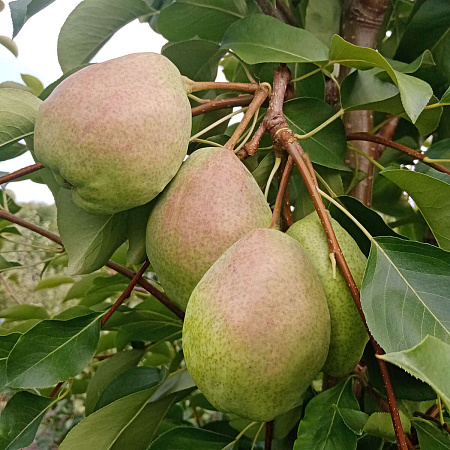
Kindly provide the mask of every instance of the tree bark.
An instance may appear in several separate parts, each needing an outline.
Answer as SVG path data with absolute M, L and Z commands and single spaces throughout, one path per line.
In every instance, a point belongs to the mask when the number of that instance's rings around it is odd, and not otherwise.
M 377 40 L 379 29 L 384 19 L 384 15 L 389 2 L 389 0 L 345 0 L 343 10 L 341 29 L 341 34 L 344 39 L 356 45 L 375 49 L 377 44 Z M 361 170 L 367 173 L 367 177 L 356 186 L 352 191 L 352 195 L 366 205 L 370 206 L 372 198 L 373 174 L 373 164 L 365 158 L 350 151 L 347 153 L 347 162 L 352 167 L 357 167 Z M 344 114 L 344 124 L 348 133 L 361 132 L 369 132 L 373 127 L 373 115 L 371 111 L 352 111 Z M 377 151 L 377 147 L 374 143 L 359 141 L 355 141 L 353 144 L 366 154 L 372 157 L 376 157 Z M 342 81 L 349 72 L 349 68 L 341 66 L 338 80 Z

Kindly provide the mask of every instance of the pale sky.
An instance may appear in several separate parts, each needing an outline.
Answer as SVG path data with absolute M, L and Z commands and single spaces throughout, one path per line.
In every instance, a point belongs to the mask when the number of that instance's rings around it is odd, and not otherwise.
M 21 82 L 20 73 L 30 74 L 40 79 L 45 86 L 53 82 L 62 75 L 57 58 L 57 39 L 59 31 L 66 18 L 81 0 L 58 0 L 28 20 L 18 35 L 15 40 L 19 49 L 19 55 L 17 59 L 6 49 L 0 45 L 0 83 L 6 81 L 14 81 Z M 166 40 L 152 30 L 149 25 L 136 20 L 117 32 L 95 57 L 92 62 L 99 62 L 131 53 L 147 51 L 159 52 Z M 47 186 L 27 181 L 9 184 L 7 188 L 14 191 L 18 202 L 37 201 L 48 203 L 53 203 L 53 198 Z M 0 162 L 0 171 L 10 172 L 34 163 L 29 153 L 9 161 Z M 12 26 L 8 2 L 6 1 L 6 7 L 0 14 L 0 35 L 12 36 Z

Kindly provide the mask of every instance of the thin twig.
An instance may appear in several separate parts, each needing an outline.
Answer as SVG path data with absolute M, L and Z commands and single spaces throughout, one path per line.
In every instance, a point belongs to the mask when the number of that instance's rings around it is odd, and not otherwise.
M 435 169 L 444 173 L 450 174 L 450 169 L 440 164 L 436 163 L 426 163 L 426 155 L 401 144 L 384 138 L 380 136 L 362 132 L 360 133 L 351 133 L 347 135 L 347 140 L 364 140 L 380 144 L 403 152 L 408 154 L 414 158 L 422 161 Z
M 0 218 L 4 219 L 28 229 L 37 233 L 57 243 L 62 246 L 62 242 L 59 236 L 45 229 L 31 223 L 4 210 L 0 210 Z M 184 319 L 184 312 L 179 308 L 162 292 L 146 279 L 141 277 L 137 283 L 156 298 L 182 320 Z M 130 279 L 131 279 L 135 276 L 134 272 L 119 264 L 111 260 L 109 260 L 106 265 L 112 269 Z
M 264 449 L 267 450 L 271 450 L 272 446 L 273 434 L 274 422 L 273 420 L 269 422 L 266 422 L 265 439 L 265 445 Z
M 12 299 L 16 304 L 20 304 L 22 303 L 16 296 L 9 285 L 9 284 L 6 278 L 3 274 L 4 273 L 0 273 L 0 281 L 3 285 L 6 291 Z
M 297 20 L 292 11 L 289 5 L 287 4 L 282 0 L 276 0 L 276 4 L 277 8 L 282 14 L 286 19 L 287 23 L 293 26 L 298 26 Z
M 211 100 L 191 109 L 192 117 L 200 115 L 204 113 L 216 110 L 230 108 L 240 106 L 246 106 L 250 104 L 253 99 L 253 95 L 244 95 L 244 96 L 222 99 L 215 100 Z
M 285 232 L 289 227 L 293 225 L 294 221 L 292 215 L 290 197 L 289 182 L 286 187 L 284 197 L 282 209 L 282 228 Z M 279 170 L 279 178 L 280 184 L 283 176 L 289 177 L 293 167 L 293 160 L 291 156 L 286 157 L 286 155 L 282 155 L 282 162 L 281 166 Z M 284 174 L 287 170 L 288 174 Z
M 285 202 L 285 195 L 293 165 L 293 158 L 289 155 L 283 174 L 281 178 L 277 195 L 273 212 L 271 221 L 269 225 L 269 228 L 279 229 L 281 212 L 282 212 L 283 205 Z
M 43 166 L 41 163 L 37 163 L 20 169 L 4 176 L 0 177 L 0 185 L 6 183 L 7 183 L 16 179 L 34 172 L 43 168 Z
M 251 93 L 255 92 L 259 87 L 259 83 L 246 83 L 230 82 L 202 81 L 198 82 L 192 81 L 189 84 L 190 89 L 190 93 L 195 92 L 206 90 L 214 89 L 221 90 L 232 90 Z

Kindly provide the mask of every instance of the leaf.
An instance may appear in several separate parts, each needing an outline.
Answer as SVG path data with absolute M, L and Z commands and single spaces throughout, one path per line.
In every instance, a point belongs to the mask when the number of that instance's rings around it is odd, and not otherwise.
M 45 413 L 54 401 L 53 399 L 39 396 L 25 391 L 17 393 L 9 400 L 0 417 L 0 448 L 7 450 L 13 450 L 26 448 L 33 443 L 36 433 Z
M 252 15 L 236 22 L 227 29 L 222 41 L 222 48 L 230 49 L 248 64 L 254 64 L 268 62 L 290 63 L 301 62 L 317 62 L 328 61 L 328 48 L 310 32 L 283 23 L 277 19 L 264 15 Z
M 442 103 L 449 103 L 450 101 L 450 86 L 449 86 L 443 95 L 440 101 Z
M 155 439 L 147 450 L 167 450 L 184 449 L 207 450 L 221 450 L 233 441 L 232 437 L 206 430 L 192 427 L 176 427 L 162 434 L 156 439 Z
M 42 102 L 36 96 L 26 91 L 15 89 L 0 89 L 0 150 L 10 144 L 32 135 L 34 131 L 34 124 L 39 106 Z
M 417 205 L 431 229 L 440 247 L 446 250 L 450 250 L 450 184 L 432 177 L 428 175 L 408 170 L 385 170 L 380 173 L 409 194 Z
M 252 171 L 252 174 L 262 191 L 264 191 L 266 185 L 270 174 L 274 166 L 275 160 L 275 154 L 271 151 L 265 156 L 256 168 L 256 169 Z
M 450 379 L 443 367 L 450 367 L 450 346 L 433 336 L 426 336 L 421 343 L 411 349 L 398 352 L 388 353 L 379 357 L 401 368 L 415 377 L 427 383 L 437 392 L 449 408 L 450 406 Z
M 119 352 L 112 357 L 103 362 L 97 369 L 89 383 L 86 394 L 85 409 L 85 413 L 87 416 L 94 412 L 95 407 L 103 392 L 109 384 L 121 374 L 130 368 L 137 365 L 144 354 L 144 351 L 140 350 L 127 351 Z
M 44 88 L 42 82 L 37 78 L 31 75 L 25 74 L 21 74 L 22 79 L 28 87 L 32 89 L 34 94 L 38 96 L 43 92 Z
M 161 54 L 170 59 L 177 67 L 181 74 L 195 81 L 213 81 L 216 79 L 219 62 L 226 53 L 226 50 L 222 49 L 219 44 L 209 41 L 197 39 L 188 41 L 176 42 L 168 42 L 161 50 Z
M 18 57 L 18 48 L 16 43 L 10 38 L 6 36 L 0 35 L 0 45 L 1 45 L 11 52 L 15 57 Z
M 300 422 L 297 439 L 294 445 L 294 450 L 340 450 L 344 449 L 349 450 L 356 449 L 357 436 L 346 425 L 339 414 L 336 408 L 344 408 L 358 410 L 359 406 L 352 392 L 352 378 L 348 379 L 334 387 L 319 394 L 310 401 L 307 406 L 305 412 L 305 416 Z
M 48 278 L 42 279 L 36 286 L 34 290 L 36 291 L 45 289 L 49 289 L 57 287 L 64 284 L 70 284 L 75 282 L 75 281 L 72 277 L 61 275 L 57 276 L 56 276 Z
M 19 32 L 27 20 L 34 15 L 55 1 L 56 0 L 16 0 L 9 3 L 13 25 L 13 38 L 16 37 Z
M 32 319 L 48 319 L 49 316 L 45 308 L 35 305 L 30 305 L 24 304 L 22 305 L 14 305 L 0 311 L 0 317 L 14 321 Z
M 312 33 L 326 45 L 330 44 L 333 34 L 339 34 L 340 30 L 340 22 L 342 6 L 340 0 L 309 0 L 306 7 L 305 26 L 305 30 L 306 30 Z
M 391 416 L 389 413 L 381 412 L 376 412 L 371 414 L 366 423 L 364 427 L 364 432 L 372 435 L 377 436 L 389 441 L 396 442 L 395 434 Z M 405 414 L 401 410 L 399 411 L 402 427 L 405 433 L 410 433 L 411 428 L 411 424 L 409 420 Z
M 79 274 L 92 272 L 102 267 L 108 260 L 114 252 L 125 241 L 126 219 L 126 212 L 110 215 L 97 215 L 89 214 L 73 202 L 71 190 L 61 189 L 58 196 L 57 203 L 58 214 L 57 219 L 60 235 L 69 257 L 69 269 L 71 273 Z
M 160 389 L 156 386 L 124 397 L 93 413 L 70 431 L 61 445 L 59 450 L 82 450 L 93 448 L 100 450 L 121 450 L 125 448 L 132 448 L 136 450 L 146 450 L 152 439 L 161 421 L 171 406 L 184 393 L 179 391 L 170 392 L 170 387 L 177 386 L 178 376 L 173 376 L 161 385 Z M 163 387 L 167 384 L 169 389 Z M 105 432 L 98 432 L 105 429 Z M 161 390 L 162 394 L 158 395 Z
M 97 347 L 100 330 L 100 314 L 96 313 L 65 321 L 51 320 L 45 320 L 39 323 L 23 335 L 19 339 L 9 355 L 7 362 L 7 370 L 8 386 L 15 388 L 36 388 L 47 387 L 74 376 L 84 369 L 91 360 Z
M 12 333 L 4 336 L 0 336 L 0 392 L 3 392 L 5 387 L 7 383 L 6 370 L 6 361 L 10 352 L 14 346 L 21 335 L 20 333 Z M 0 421 L 1 424 L 1 418 Z
M 338 119 L 331 123 L 322 130 L 305 140 L 301 140 L 300 143 L 303 148 L 310 156 L 312 162 L 331 168 L 342 170 L 349 171 L 348 167 L 345 164 L 345 157 L 347 149 L 347 143 L 345 133 L 345 129 L 342 120 Z M 298 98 L 286 102 L 283 109 L 286 120 L 293 132 L 301 135 L 311 131 L 335 114 L 334 109 L 321 100 L 314 98 Z
M 23 154 L 28 151 L 28 150 L 27 146 L 20 143 L 14 143 L 3 147 L 0 151 L 0 161 L 4 161 L 15 158 Z
M 375 50 L 369 48 L 356 46 L 346 41 L 336 34 L 332 40 L 330 51 L 330 61 L 337 62 L 343 65 L 361 70 L 366 70 L 374 67 L 378 67 L 386 71 L 389 76 L 399 89 L 402 102 L 405 110 L 414 124 L 428 102 L 433 94 L 429 84 L 419 79 L 395 70 L 392 67 L 382 55 Z
M 84 275 L 79 281 L 75 282 L 69 290 L 64 299 L 64 301 L 69 301 L 67 300 L 78 298 L 82 298 L 94 285 L 94 281 L 98 278 L 109 278 L 112 276 L 102 273 L 97 272 L 90 274 Z
M 64 73 L 90 61 L 110 38 L 122 27 L 138 17 L 151 11 L 146 2 L 139 0 L 116 0 L 112 2 L 108 0 L 83 0 L 69 15 L 61 29 L 58 40 L 58 60 Z
M 127 238 L 129 244 L 126 259 L 127 264 L 134 265 L 143 263 L 147 257 L 146 252 L 146 228 L 149 216 L 155 202 L 150 202 L 150 203 L 128 210 L 126 230 Z
M 386 352 L 395 352 L 409 349 L 422 341 L 428 333 L 446 342 L 450 342 L 450 311 L 448 307 L 450 291 L 450 253 L 430 245 L 391 237 L 380 237 L 374 239 L 363 279 L 361 291 L 361 302 L 368 326 L 375 339 Z
M 414 418 L 413 425 L 417 433 L 421 450 L 450 450 L 450 435 L 445 431 L 440 429 L 433 425 L 429 422 L 423 419 L 418 418 Z
M 202 39 L 220 42 L 225 32 L 230 25 L 237 20 L 243 17 L 242 13 L 236 5 L 234 0 L 177 0 L 165 8 L 163 8 L 159 14 L 157 23 L 159 31 L 164 37 L 170 41 L 178 41 L 189 40 L 197 36 Z
M 355 198 L 348 196 L 340 196 L 337 198 L 344 206 L 363 226 L 373 237 L 382 236 L 391 236 L 399 238 L 405 238 L 392 230 L 384 221 L 379 214 L 364 205 Z M 338 208 L 331 204 L 329 210 L 333 218 L 337 220 L 346 230 L 358 244 L 362 252 L 367 256 L 370 252 L 371 242 L 355 223 L 344 213 Z
M 369 417 L 366 413 L 357 410 L 346 408 L 339 408 L 335 405 L 333 405 L 339 413 L 344 422 L 350 430 L 352 430 L 355 434 L 359 435 L 363 434 L 364 427 Z
M 95 410 L 100 409 L 117 400 L 126 396 L 155 386 L 161 383 L 165 375 L 161 371 L 161 370 L 154 367 L 131 367 L 109 383 L 103 391 L 95 407 Z

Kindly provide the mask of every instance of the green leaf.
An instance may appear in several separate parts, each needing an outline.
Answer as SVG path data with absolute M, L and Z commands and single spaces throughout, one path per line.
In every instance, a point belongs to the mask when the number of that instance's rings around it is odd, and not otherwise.
M 359 407 L 352 391 L 352 379 L 350 378 L 336 386 L 319 394 L 310 401 L 307 406 L 305 412 L 305 416 L 300 422 L 297 439 L 294 445 L 294 450 L 340 450 L 344 449 L 349 450 L 356 449 L 357 436 L 348 428 L 338 412 L 336 408 L 344 408 L 358 410 Z
M 155 439 L 147 450 L 167 450 L 184 449 L 207 450 L 221 450 L 233 441 L 232 437 L 206 430 L 192 427 L 176 427 L 162 434 L 156 439 Z
M 17 393 L 9 400 L 0 417 L 0 448 L 7 450 L 13 450 L 25 448 L 32 444 L 40 423 L 45 413 L 54 401 L 53 399 L 39 396 L 25 391 Z
M 212 81 L 216 78 L 219 62 L 227 51 L 223 49 L 218 44 L 210 41 L 195 39 L 197 40 L 191 40 L 179 42 L 169 42 L 162 48 L 161 53 L 172 61 L 177 67 L 181 74 L 195 81 Z
M 72 299 L 81 298 L 94 286 L 94 281 L 98 278 L 109 278 L 112 276 L 102 273 L 97 272 L 90 274 L 84 275 L 79 281 L 75 282 L 69 290 L 64 299 L 65 302 Z
M 342 120 L 337 119 L 322 130 L 305 140 L 301 140 L 300 143 L 303 148 L 309 155 L 312 161 L 323 166 L 339 170 L 350 171 L 345 164 L 345 157 L 347 149 L 347 143 L 345 133 L 345 129 Z M 335 114 L 335 110 L 324 102 L 315 98 L 298 98 L 286 102 L 283 109 L 286 120 L 294 133 L 300 134 L 304 134 L 311 131 Z
M 395 70 L 392 67 L 382 55 L 375 50 L 369 48 L 356 46 L 346 41 L 336 34 L 332 40 L 330 51 L 330 60 L 337 62 L 343 65 L 361 70 L 366 70 L 374 67 L 378 67 L 386 71 L 389 76 L 399 89 L 402 102 L 405 110 L 414 124 L 428 102 L 433 94 L 429 84 L 419 79 Z
M 47 387 L 74 376 L 84 369 L 91 360 L 97 347 L 100 330 L 100 315 L 96 313 L 66 321 L 50 320 L 45 320 L 39 323 L 23 335 L 19 339 L 9 355 L 7 362 L 7 370 L 8 386 L 15 388 L 36 388 Z
M 197 36 L 202 39 L 219 42 L 230 25 L 237 20 L 243 17 L 234 0 L 177 0 L 165 8 L 163 8 L 159 14 L 157 23 L 159 31 L 164 37 L 170 41 L 179 41 L 188 40 Z
M 15 158 L 23 154 L 28 151 L 28 149 L 26 145 L 19 143 L 14 143 L 3 147 L 0 151 L 0 161 L 4 161 Z
M 306 7 L 305 26 L 305 30 L 311 32 L 327 46 L 330 44 L 333 34 L 339 34 L 340 30 L 340 22 L 342 6 L 340 0 L 309 0 Z
M 14 321 L 18 320 L 37 319 L 48 319 L 49 316 L 45 308 L 35 305 L 30 305 L 25 304 L 21 305 L 14 305 L 0 311 L 0 317 Z
M 28 87 L 32 89 L 34 94 L 38 96 L 43 92 L 44 88 L 42 82 L 37 78 L 31 75 L 25 74 L 21 74 L 22 79 Z
M 450 311 L 448 304 L 450 297 L 450 253 L 430 245 L 391 237 L 380 237 L 374 239 L 363 279 L 361 291 L 361 302 L 368 326 L 376 340 L 387 353 L 406 350 L 418 344 L 429 334 L 437 337 L 445 342 L 450 342 Z
M 15 89 L 0 89 L 0 150 L 10 144 L 18 141 L 34 133 L 34 124 L 39 106 L 42 102 L 36 96 L 26 91 Z
M 18 57 L 18 48 L 16 43 L 10 38 L 6 36 L 0 35 L 0 45 L 1 45 L 11 52 L 15 57 Z
M 270 174 L 274 166 L 275 160 L 275 154 L 271 151 L 264 157 L 256 168 L 256 169 L 252 171 L 252 174 L 262 191 L 264 191 L 266 185 Z
M 116 0 L 112 2 L 108 0 L 83 0 L 69 15 L 61 29 L 58 40 L 58 60 L 64 73 L 82 64 L 89 62 L 109 39 L 122 27 L 133 20 L 151 11 L 146 2 L 139 0 Z
M 416 417 L 413 421 L 413 425 L 417 433 L 421 450 L 450 450 L 450 436 L 448 432 L 438 428 L 434 425 L 427 421 Z
M 57 219 L 60 235 L 69 257 L 69 270 L 73 273 L 79 274 L 92 272 L 102 267 L 108 260 L 114 252 L 125 241 L 126 220 L 127 212 L 110 215 L 94 215 L 88 213 L 73 203 L 71 190 L 61 189 L 58 196 L 57 203 L 58 214 Z
M 380 358 L 398 366 L 412 375 L 427 383 L 437 392 L 449 408 L 450 406 L 450 379 L 443 367 L 450 367 L 450 346 L 433 336 L 426 336 L 422 342 L 416 346 L 408 350 L 390 353 L 380 356 Z
M 440 101 L 442 103 L 449 103 L 450 101 L 450 85 L 443 95 Z
M 12 333 L 4 336 L 0 336 L 0 392 L 4 392 L 3 391 L 7 383 L 6 368 L 6 362 L 9 354 L 12 349 L 21 335 L 20 333 Z
M 94 410 L 103 392 L 109 384 L 121 374 L 128 370 L 130 368 L 136 366 L 144 354 L 144 350 L 133 350 L 127 351 L 119 352 L 112 357 L 107 359 L 100 365 L 89 383 L 86 394 L 85 409 L 85 414 L 90 415 Z
M 366 423 L 364 427 L 364 432 L 372 435 L 377 436 L 389 441 L 396 442 L 395 434 L 391 416 L 389 413 L 381 412 L 376 412 L 371 414 Z M 402 427 L 405 433 L 410 433 L 411 428 L 411 424 L 409 420 L 403 412 L 399 411 Z
M 154 201 L 150 203 L 128 210 L 126 230 L 127 238 L 129 244 L 126 259 L 127 264 L 135 265 L 136 264 L 142 264 L 145 260 L 147 256 L 146 253 L 146 227 L 150 213 L 154 205 Z
M 440 247 L 446 250 L 450 250 L 450 184 L 432 177 L 428 175 L 408 170 L 385 170 L 380 173 L 390 180 L 410 195 L 420 210 L 431 229 Z
M 71 430 L 61 445 L 59 450 L 82 450 L 93 448 L 100 450 L 121 450 L 125 448 L 132 448 L 136 450 L 146 450 L 154 436 L 157 429 L 168 410 L 177 399 L 184 396 L 183 392 L 188 392 L 193 386 L 183 384 L 183 374 L 179 374 L 170 378 L 159 387 L 157 386 L 124 397 L 93 413 Z M 100 434 L 99 430 L 106 430 Z
M 450 139 L 443 139 L 431 145 L 426 152 L 426 157 L 433 159 L 450 159 Z M 426 174 L 446 182 L 448 184 L 450 184 L 450 175 L 437 170 L 424 163 L 420 162 L 416 164 L 415 171 Z M 446 163 L 441 163 L 444 167 L 450 168 L 450 163 L 448 162 Z
M 19 32 L 27 20 L 34 15 L 55 1 L 53 0 L 16 0 L 9 3 L 13 25 L 13 38 L 16 37 Z
M 56 276 L 48 278 L 42 279 L 36 286 L 34 290 L 36 291 L 45 289 L 49 289 L 57 287 L 64 284 L 70 284 L 75 282 L 75 281 L 72 277 L 61 275 L 57 276 Z
M 431 49 L 440 38 L 450 27 L 450 3 L 446 0 L 426 0 L 418 9 L 407 26 L 396 52 L 396 58 L 405 61 L 410 61 L 415 58 L 426 49 Z
M 95 407 L 95 410 L 100 409 L 117 400 L 131 394 L 156 386 L 162 382 L 164 375 L 161 370 L 154 367 L 132 367 L 121 374 L 110 383 L 103 391 Z
M 357 410 L 346 408 L 339 408 L 335 405 L 333 405 L 339 413 L 344 422 L 348 428 L 358 435 L 362 435 L 365 425 L 369 417 L 366 413 Z
M 304 62 L 320 62 L 328 60 L 327 47 L 311 33 L 302 29 L 290 26 L 272 17 L 264 15 L 252 15 L 236 22 L 227 29 L 222 41 L 222 47 L 233 51 L 248 64 L 254 64 L 268 62 L 283 62 L 287 63 Z

